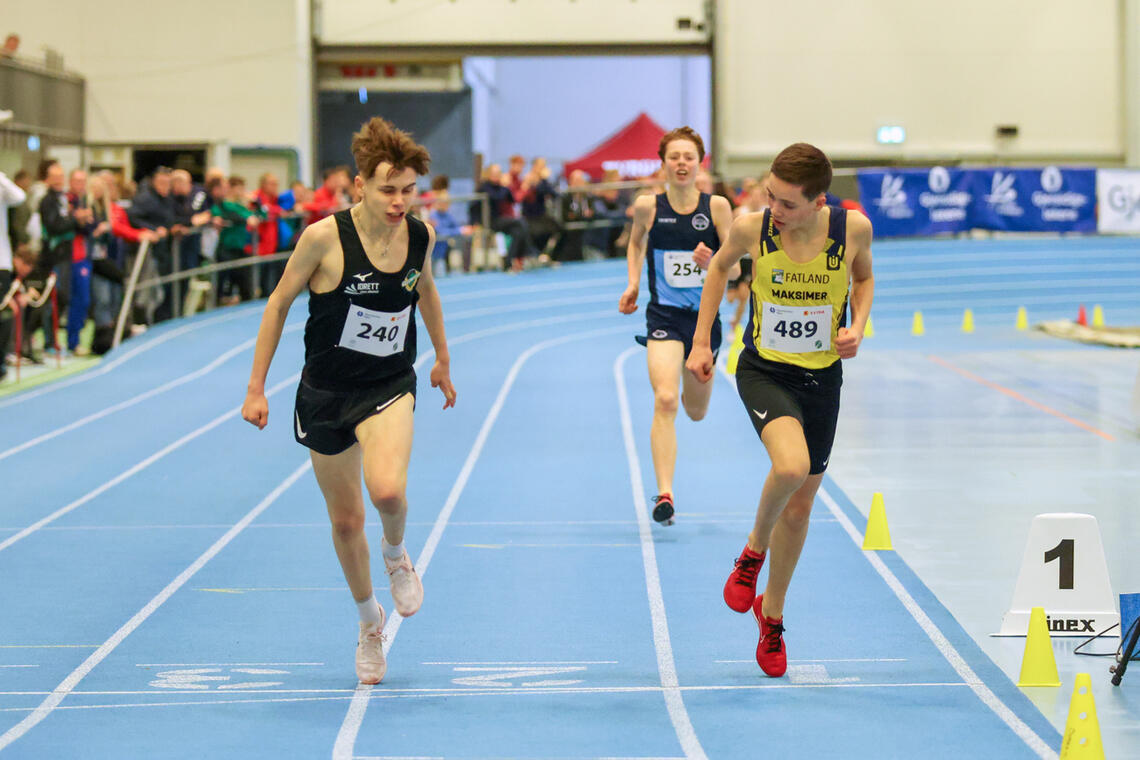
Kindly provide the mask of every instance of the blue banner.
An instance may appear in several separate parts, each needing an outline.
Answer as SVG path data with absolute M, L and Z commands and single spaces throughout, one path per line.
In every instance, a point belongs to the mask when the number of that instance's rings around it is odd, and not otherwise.
M 973 227 L 970 216 L 974 201 L 974 184 L 968 171 L 943 167 L 934 167 L 930 169 L 910 169 L 858 171 L 857 176 L 861 202 L 873 225 L 875 237 L 906 236 L 923 236 L 963 232 Z
M 1042 169 L 972 169 L 975 184 L 973 216 L 973 226 L 993 230 L 1030 232 L 1041 231 L 1064 232 L 1096 232 L 1096 173 L 1094 169 L 1070 169 L 1050 166 Z

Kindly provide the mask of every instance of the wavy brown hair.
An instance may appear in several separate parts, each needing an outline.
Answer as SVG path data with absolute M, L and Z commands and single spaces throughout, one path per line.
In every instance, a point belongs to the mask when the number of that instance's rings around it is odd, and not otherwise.
M 358 173 L 367 180 L 372 177 L 379 165 L 385 161 L 392 165 L 391 174 L 411 167 L 418 175 L 426 175 L 429 171 L 430 155 L 427 149 L 414 141 L 410 134 L 396 128 L 381 117 L 373 117 L 354 135 L 351 146 Z
M 800 186 L 805 197 L 811 201 L 829 189 L 833 174 L 830 160 L 818 147 L 805 143 L 796 143 L 779 152 L 771 167 L 771 173 L 780 179 L 792 185 Z
M 703 161 L 705 154 L 705 150 L 703 141 L 699 134 L 689 126 L 683 126 L 674 129 L 663 135 L 659 143 L 658 155 L 663 162 L 665 159 L 665 154 L 668 143 L 674 140 L 686 140 L 691 142 L 696 146 L 698 154 L 698 162 Z

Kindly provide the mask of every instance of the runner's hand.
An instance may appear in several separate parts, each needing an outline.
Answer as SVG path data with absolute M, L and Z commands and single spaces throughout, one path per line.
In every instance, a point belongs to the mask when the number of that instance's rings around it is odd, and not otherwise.
M 702 241 L 694 250 L 693 257 L 693 261 L 702 269 L 707 270 L 715 252 Z
M 855 357 L 863 337 L 863 332 L 841 326 L 838 331 L 835 343 L 837 352 L 841 359 L 849 359 Z
M 637 310 L 637 302 L 639 291 L 638 286 L 633 285 L 626 288 L 619 300 L 619 311 L 624 314 L 630 314 Z
M 449 363 L 437 360 L 433 366 L 430 375 L 430 380 L 432 388 L 439 387 L 445 398 L 445 403 L 443 409 L 455 406 L 457 394 L 451 382 L 449 370 Z
M 713 378 L 714 362 L 714 357 L 710 347 L 701 347 L 694 345 L 686 362 L 685 366 L 700 382 L 705 383 L 709 382 Z
M 267 423 L 268 415 L 268 406 L 267 399 L 263 393 L 258 393 L 248 392 L 241 411 L 242 418 L 248 422 L 256 426 L 259 430 L 264 429 Z

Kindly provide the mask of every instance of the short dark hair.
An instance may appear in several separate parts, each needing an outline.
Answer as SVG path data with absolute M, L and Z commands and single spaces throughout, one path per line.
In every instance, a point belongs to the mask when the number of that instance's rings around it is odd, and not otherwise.
M 445 190 L 449 189 L 450 183 L 449 176 L 445 174 L 440 174 L 433 177 L 431 184 L 431 190 L 436 191 Z
M 665 154 L 668 143 L 677 140 L 686 140 L 691 142 L 696 146 L 698 154 L 698 161 L 703 161 L 705 154 L 705 150 L 701 136 L 689 126 L 682 126 L 669 131 L 663 135 L 659 143 L 658 154 L 661 160 L 665 161 Z
M 237 185 L 244 186 L 247 184 L 243 176 L 237 175 L 231 175 L 228 180 L 231 187 Z
M 37 178 L 40 182 L 46 180 L 48 172 L 52 166 L 59 164 L 59 161 L 52 159 L 44 159 L 39 162 L 37 169 Z
M 13 179 L 14 182 L 18 182 L 30 176 L 28 170 L 21 168 L 14 174 Z
M 805 143 L 795 143 L 779 153 L 771 165 L 771 173 L 783 181 L 802 188 L 803 195 L 810 200 L 829 190 L 833 174 L 830 160 L 818 147 Z
M 410 134 L 397 128 L 382 118 L 377 116 L 367 121 L 353 137 L 351 148 L 355 160 L 358 173 L 366 180 L 371 178 L 380 164 L 386 162 L 390 164 L 394 173 L 410 167 L 418 175 L 425 175 L 429 172 L 430 155 L 427 149 L 414 141 Z

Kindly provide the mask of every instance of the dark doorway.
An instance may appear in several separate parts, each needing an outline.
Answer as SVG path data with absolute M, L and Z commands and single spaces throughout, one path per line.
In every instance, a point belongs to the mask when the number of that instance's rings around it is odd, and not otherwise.
M 319 139 L 317 177 L 324 168 L 339 165 L 354 166 L 350 148 L 353 135 L 367 119 L 380 115 L 401 130 L 412 133 L 414 138 L 428 149 L 432 158 L 431 175 L 446 174 L 453 178 L 470 178 L 472 169 L 472 101 L 470 89 L 458 92 L 417 92 L 411 93 L 369 92 L 362 98 L 358 92 L 327 91 L 319 93 L 318 124 Z
M 133 152 L 133 178 L 136 183 L 150 176 L 158 167 L 163 166 L 173 169 L 183 169 L 189 172 L 194 182 L 203 182 L 206 168 L 206 148 L 136 148 Z

